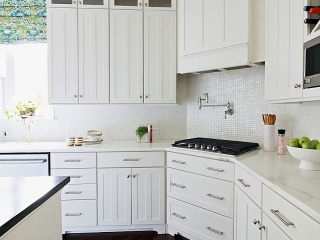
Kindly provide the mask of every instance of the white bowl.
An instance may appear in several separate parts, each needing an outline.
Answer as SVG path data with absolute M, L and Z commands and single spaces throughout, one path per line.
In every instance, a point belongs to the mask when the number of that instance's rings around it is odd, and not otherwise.
M 87 133 L 88 136 L 101 136 L 102 134 L 102 132 L 98 130 L 88 130 Z
M 312 149 L 308 149 L 298 148 L 287 146 L 288 152 L 295 158 L 301 161 L 299 166 L 301 169 L 310 170 L 320 170 L 320 150 Z
M 92 141 L 96 141 L 100 140 L 101 136 L 99 135 L 100 136 L 96 136 L 88 135 L 89 140 Z

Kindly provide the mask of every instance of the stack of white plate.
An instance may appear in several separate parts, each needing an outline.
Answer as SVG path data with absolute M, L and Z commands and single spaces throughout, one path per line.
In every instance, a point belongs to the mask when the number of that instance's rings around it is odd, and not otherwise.
M 98 130 L 88 130 L 87 133 L 87 137 L 89 138 L 84 139 L 83 143 L 99 143 L 103 141 L 102 136 L 102 132 Z

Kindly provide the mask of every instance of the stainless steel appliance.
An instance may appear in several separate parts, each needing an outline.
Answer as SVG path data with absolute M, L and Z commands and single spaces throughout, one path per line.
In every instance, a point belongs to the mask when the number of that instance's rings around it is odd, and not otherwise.
M 187 139 L 176 141 L 171 145 L 174 147 L 198 150 L 203 151 L 212 152 L 230 155 L 238 156 L 246 153 L 260 148 L 258 143 L 246 142 L 226 140 L 206 138 L 202 138 L 198 137 L 200 138 L 195 138 Z
M 303 87 L 304 89 L 309 88 L 320 87 L 320 62 L 319 58 L 320 54 L 320 36 L 318 36 L 304 43 L 304 76 Z
M 37 176 L 50 176 L 50 164 L 49 153 L 0 153 L 0 177 L 14 177 Z

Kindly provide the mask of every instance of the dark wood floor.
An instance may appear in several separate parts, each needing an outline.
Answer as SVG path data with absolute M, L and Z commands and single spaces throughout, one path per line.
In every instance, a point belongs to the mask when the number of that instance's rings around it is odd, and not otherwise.
M 157 232 L 153 231 L 149 231 L 147 232 L 125 232 L 103 233 L 86 233 L 68 234 L 64 234 L 63 236 L 63 240 L 184 240 L 186 239 L 178 236 L 174 237 L 170 235 L 166 234 L 157 234 Z

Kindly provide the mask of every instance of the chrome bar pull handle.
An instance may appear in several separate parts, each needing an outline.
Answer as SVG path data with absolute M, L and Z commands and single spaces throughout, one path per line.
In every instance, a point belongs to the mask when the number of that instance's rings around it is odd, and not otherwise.
M 175 187 L 182 188 L 182 189 L 186 188 L 186 186 L 180 185 L 175 183 L 171 183 L 170 185 Z
M 223 232 L 216 230 L 210 227 L 206 227 L 206 229 L 217 234 L 222 235 L 223 233 Z
M 281 216 L 280 217 L 280 213 L 279 210 L 275 210 L 271 209 L 270 211 L 282 222 L 287 226 L 294 225 L 294 223 L 286 220 Z
M 213 168 L 211 167 L 207 167 L 208 170 L 219 172 L 223 172 L 225 170 Z
M 176 160 L 172 160 L 173 163 L 183 164 L 187 163 L 185 162 Z
M 81 213 L 66 213 L 65 216 L 81 216 Z
M 131 159 L 127 158 L 129 159 L 123 159 L 123 161 L 139 161 L 139 159 L 137 158 L 129 158 Z
M 70 176 L 70 178 L 81 178 L 81 176 L 79 175 L 77 176 Z
M 64 162 L 81 162 L 81 160 L 73 159 L 66 159 L 68 160 L 64 160 Z
M 181 219 L 185 219 L 186 217 L 180 215 L 175 213 L 172 213 L 172 215 L 176 217 Z
M 70 192 L 65 192 L 65 194 L 81 194 L 81 191 L 68 191 Z
M 206 195 L 209 197 L 214 198 L 219 200 L 223 200 L 225 198 L 217 196 L 216 196 L 209 193 L 209 194 Z
M 238 179 L 239 182 L 245 187 L 250 187 L 250 185 L 246 183 L 245 183 L 243 179 Z

